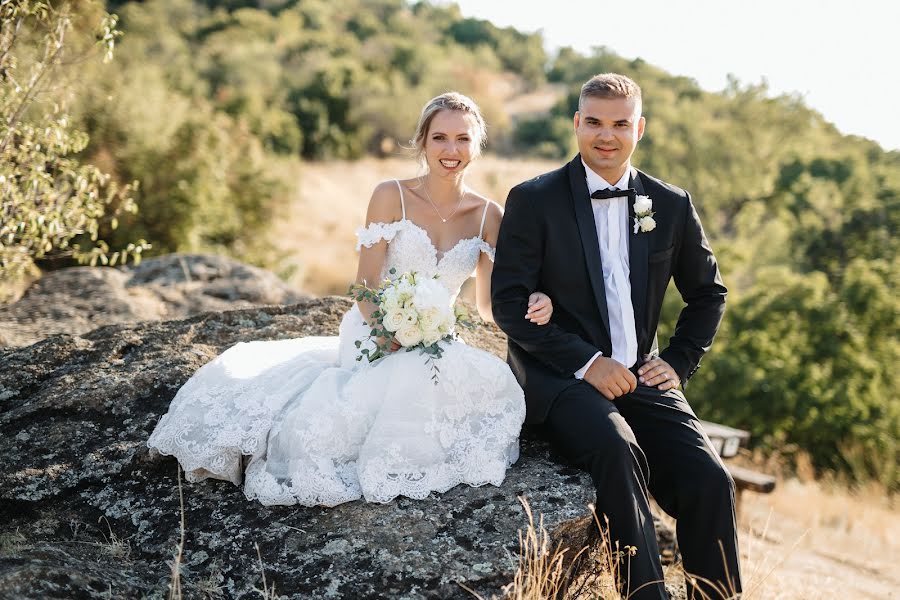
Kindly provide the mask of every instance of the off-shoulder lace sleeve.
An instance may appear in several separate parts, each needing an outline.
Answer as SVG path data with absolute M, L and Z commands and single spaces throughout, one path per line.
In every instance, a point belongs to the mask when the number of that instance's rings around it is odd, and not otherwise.
M 488 244 L 485 240 L 481 240 L 479 247 L 480 251 L 486 254 L 493 263 L 495 261 L 495 257 L 496 249 Z
M 388 223 L 378 222 L 372 222 L 366 227 L 361 227 L 356 230 L 357 242 L 356 247 L 356 251 L 360 251 L 362 246 L 370 247 L 383 240 L 390 242 L 394 238 L 402 223 L 400 220 Z

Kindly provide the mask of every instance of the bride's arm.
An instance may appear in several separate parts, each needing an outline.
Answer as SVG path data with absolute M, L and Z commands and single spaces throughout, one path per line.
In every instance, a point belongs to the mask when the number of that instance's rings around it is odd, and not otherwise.
M 482 320 L 490 323 L 494 322 L 492 311 L 490 296 L 490 281 L 493 265 L 492 261 L 484 254 L 482 254 L 476 268 L 476 304 L 477 310 Z
M 401 215 L 399 192 L 395 182 L 383 182 L 376 187 L 369 202 L 366 219 L 366 227 L 373 223 L 391 223 L 400 219 Z M 381 274 L 386 258 L 388 242 L 383 239 L 370 246 L 362 245 L 360 250 L 357 274 L 355 282 L 373 288 L 379 285 Z M 375 306 L 367 301 L 356 302 L 364 318 L 371 324 L 371 313 L 375 310 Z
M 482 320 L 490 323 L 494 322 L 492 310 L 490 285 L 493 268 L 493 262 L 487 254 L 482 251 L 476 267 L 475 293 L 477 310 Z M 502 209 L 498 204 L 491 202 L 486 216 L 482 237 L 491 248 L 495 248 L 501 219 L 503 214 Z

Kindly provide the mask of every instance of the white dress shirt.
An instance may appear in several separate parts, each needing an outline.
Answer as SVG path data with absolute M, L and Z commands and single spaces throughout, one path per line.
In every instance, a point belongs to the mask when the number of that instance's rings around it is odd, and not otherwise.
M 608 199 L 591 199 L 594 218 L 599 244 L 612 347 L 612 358 L 629 368 L 637 363 L 637 344 L 634 312 L 631 300 L 631 291 L 629 275 L 628 234 L 629 200 L 627 196 Z M 630 167 L 614 185 L 609 183 L 584 164 L 588 191 L 592 193 L 600 189 L 627 189 L 631 172 Z M 602 353 L 598 352 L 574 376 L 581 379 L 593 363 Z

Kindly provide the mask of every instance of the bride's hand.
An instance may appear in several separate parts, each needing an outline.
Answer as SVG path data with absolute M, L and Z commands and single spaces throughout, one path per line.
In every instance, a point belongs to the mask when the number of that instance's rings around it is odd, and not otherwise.
M 543 325 L 548 323 L 553 311 L 552 301 L 547 295 L 541 292 L 536 292 L 529 295 L 528 308 L 525 318 L 538 325 Z
M 395 352 L 402 347 L 396 339 L 397 338 L 391 338 L 390 342 L 390 346 L 387 352 Z M 385 338 L 380 337 L 375 338 L 375 342 L 379 347 L 386 341 Z

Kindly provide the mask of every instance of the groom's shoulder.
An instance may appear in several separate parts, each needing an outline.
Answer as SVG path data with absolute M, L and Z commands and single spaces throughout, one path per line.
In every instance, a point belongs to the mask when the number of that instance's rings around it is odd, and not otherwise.
M 561 186 L 567 186 L 567 164 L 556 169 L 536 176 L 513 187 L 509 194 L 539 195 L 540 196 Z

